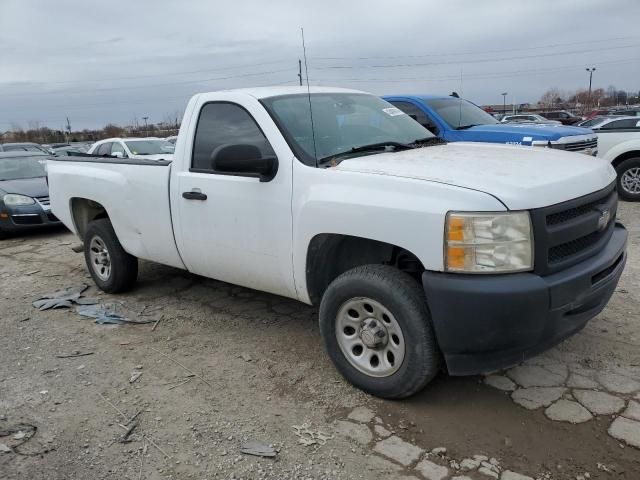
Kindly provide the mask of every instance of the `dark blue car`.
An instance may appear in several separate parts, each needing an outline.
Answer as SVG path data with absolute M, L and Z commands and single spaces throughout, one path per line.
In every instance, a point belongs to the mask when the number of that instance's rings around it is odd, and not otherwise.
M 590 129 L 563 125 L 515 124 L 501 123 L 476 105 L 466 100 L 452 96 L 420 95 L 390 95 L 383 98 L 416 120 L 436 135 L 450 142 L 480 142 L 553 148 L 583 153 L 594 156 L 597 154 L 597 135 Z
M 48 156 L 37 152 L 0 152 L 0 239 L 6 238 L 10 233 L 62 224 L 50 211 L 50 206 L 45 164 Z

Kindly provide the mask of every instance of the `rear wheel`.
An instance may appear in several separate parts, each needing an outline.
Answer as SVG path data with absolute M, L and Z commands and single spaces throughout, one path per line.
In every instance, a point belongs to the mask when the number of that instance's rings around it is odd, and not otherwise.
M 129 254 L 124 250 L 117 237 L 109 219 L 99 219 L 90 223 L 86 231 L 84 245 L 85 260 L 90 273 L 98 287 L 107 293 L 116 293 L 128 290 L 134 285 L 137 279 L 138 267 L 137 258 Z
M 618 192 L 621 198 L 628 201 L 640 201 L 640 157 L 626 159 L 616 167 L 618 178 L 617 182 Z
M 424 294 L 418 282 L 406 274 L 390 266 L 378 265 L 368 265 L 355 268 L 341 275 L 330 284 L 323 297 L 320 308 L 320 328 L 328 352 L 336 367 L 345 378 L 358 388 L 377 396 L 385 398 L 404 398 L 419 391 L 436 376 L 439 370 L 439 354 Z

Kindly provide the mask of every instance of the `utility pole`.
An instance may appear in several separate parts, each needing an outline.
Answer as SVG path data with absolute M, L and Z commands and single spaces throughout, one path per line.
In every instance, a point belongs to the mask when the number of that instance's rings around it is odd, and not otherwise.
M 594 71 L 596 71 L 596 67 L 588 68 L 588 66 L 585 70 L 589 73 L 589 80 L 588 101 L 588 107 L 590 107 L 592 102 L 592 76 Z
M 147 125 L 148 127 L 147 121 L 149 117 L 147 116 L 145 116 L 141 118 L 144 120 L 145 126 L 145 136 L 148 136 L 148 130 Z
M 500 94 L 503 96 L 503 114 L 506 114 L 506 97 L 508 94 L 508 92 L 504 92 Z
M 70 121 L 68 115 L 66 118 L 66 123 L 67 139 L 67 143 L 71 142 L 70 141 L 71 130 L 71 126 Z
M 302 63 L 300 58 L 298 61 L 299 72 L 298 73 L 299 81 L 299 85 L 301 86 L 303 85 L 302 78 Z

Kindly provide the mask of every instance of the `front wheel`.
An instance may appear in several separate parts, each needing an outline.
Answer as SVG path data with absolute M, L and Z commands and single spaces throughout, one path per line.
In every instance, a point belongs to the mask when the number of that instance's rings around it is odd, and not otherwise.
M 89 223 L 85 236 L 84 246 L 85 260 L 90 273 L 97 286 L 102 290 L 108 293 L 116 293 L 128 290 L 134 285 L 137 279 L 138 267 L 137 258 L 126 252 L 120 243 L 109 219 L 99 219 Z
M 621 198 L 628 201 L 640 201 L 640 157 L 625 160 L 619 164 L 616 168 L 618 179 L 618 192 Z
M 342 375 L 355 386 L 373 395 L 391 399 L 408 397 L 425 387 L 438 373 L 440 356 L 424 294 L 419 283 L 405 273 L 389 266 L 379 265 L 365 265 L 348 271 L 337 278 L 330 284 L 322 299 L 320 307 L 320 329 L 328 352 L 333 362 Z

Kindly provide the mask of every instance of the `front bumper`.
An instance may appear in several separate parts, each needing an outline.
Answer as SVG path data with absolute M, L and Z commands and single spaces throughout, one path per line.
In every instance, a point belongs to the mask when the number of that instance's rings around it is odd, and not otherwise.
M 6 207 L 0 210 L 0 230 L 4 232 L 17 232 L 49 226 L 61 225 L 61 222 L 51 212 L 48 208 L 44 208 L 37 203 L 34 205 L 15 207 Z
M 559 272 L 545 276 L 528 273 L 497 275 L 468 275 L 428 272 L 423 273 L 422 279 L 439 345 L 451 375 L 471 375 L 508 367 L 542 352 L 582 329 L 588 321 L 602 311 L 613 294 L 626 263 L 627 231 L 621 224 L 616 224 L 612 237 L 603 250 L 587 260 Z

